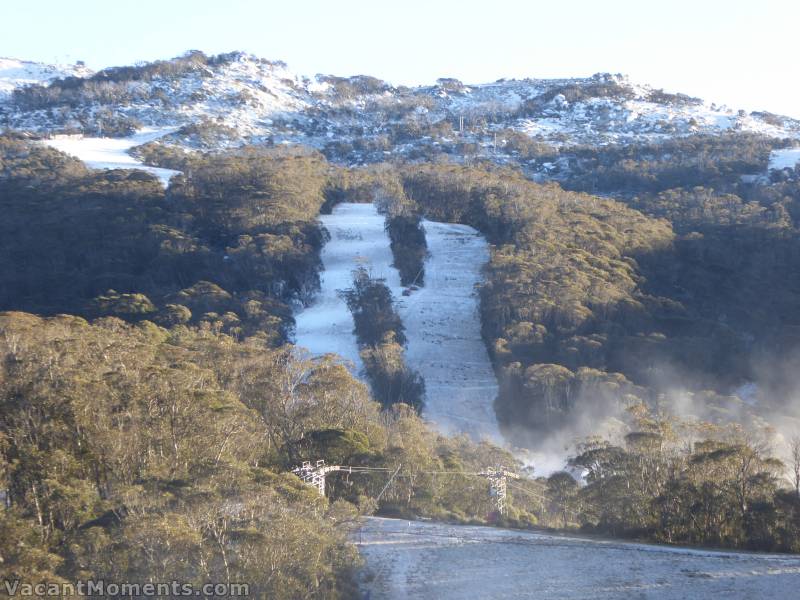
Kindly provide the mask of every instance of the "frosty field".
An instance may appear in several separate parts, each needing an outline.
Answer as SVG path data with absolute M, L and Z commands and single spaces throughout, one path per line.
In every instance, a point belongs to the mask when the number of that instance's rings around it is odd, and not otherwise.
M 755 600 L 796 597 L 800 581 L 800 556 L 711 551 L 470 526 L 455 526 L 437 523 L 377 518 L 369 518 L 355 538 L 366 564 L 361 588 L 369 600 L 394 600 L 517 599 L 624 599 L 689 600 L 717 597 L 733 600 Z

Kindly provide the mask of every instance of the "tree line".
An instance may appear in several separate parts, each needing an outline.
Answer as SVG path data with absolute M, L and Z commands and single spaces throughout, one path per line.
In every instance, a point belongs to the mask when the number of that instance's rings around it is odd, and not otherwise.
M 790 489 L 786 485 L 786 467 L 791 466 L 796 473 L 799 463 L 795 452 L 794 465 L 787 465 L 776 459 L 765 441 L 759 434 L 734 424 L 723 426 L 705 422 L 690 422 L 650 410 L 640 404 L 632 406 L 632 430 L 616 443 L 600 438 L 586 440 L 569 464 L 584 474 L 587 486 L 580 488 L 573 482 L 562 485 L 562 494 L 573 511 L 569 518 L 584 522 L 584 528 L 608 534 L 645 538 L 663 542 L 769 551 L 800 552 L 800 497 L 796 477 Z
M 293 325 L 289 303 L 306 301 L 318 285 L 319 251 L 326 238 L 315 219 L 324 200 L 327 164 L 319 155 L 244 150 L 226 155 L 198 155 L 184 163 L 185 173 L 175 178 L 166 193 L 153 176 L 139 171 L 89 171 L 77 161 L 39 145 L 7 136 L 0 137 L 0 202 L 5 216 L 0 225 L 0 309 L 31 311 L 44 314 L 67 312 L 87 317 L 116 316 L 127 319 L 146 319 L 163 324 L 189 323 L 240 335 L 262 334 L 279 344 L 287 339 Z
M 328 501 L 287 471 L 304 460 L 327 459 L 329 463 L 395 468 L 402 463 L 404 472 L 386 490 L 379 507 L 384 514 L 425 515 L 451 520 L 485 522 L 491 510 L 486 482 L 474 477 L 437 478 L 431 471 L 474 472 L 488 464 L 513 464 L 513 458 L 495 446 L 437 435 L 404 403 L 382 408 L 340 362 L 330 357 L 311 360 L 290 346 L 275 348 L 258 335 L 239 341 L 225 334 L 182 325 L 166 329 L 145 320 L 133 325 L 111 316 L 90 322 L 75 316 L 40 317 L 27 313 L 0 313 L 0 486 L 5 492 L 6 507 L 0 511 L 1 553 L 0 576 L 32 583 L 93 578 L 120 581 L 249 582 L 251 595 L 280 598 L 351 598 L 358 556 L 345 537 L 358 515 L 376 510 L 375 498 L 388 481 L 385 474 L 329 478 Z M 535 524 L 536 516 L 519 508 L 510 515 L 507 524 Z
M 425 384 L 421 375 L 406 365 L 404 355 L 404 347 L 406 343 L 405 328 L 396 310 L 393 297 L 384 280 L 373 278 L 363 266 L 353 271 L 353 286 L 341 292 L 353 316 L 355 333 L 366 374 L 370 382 L 374 398 L 387 408 L 397 403 L 407 404 L 421 413 L 425 395 Z

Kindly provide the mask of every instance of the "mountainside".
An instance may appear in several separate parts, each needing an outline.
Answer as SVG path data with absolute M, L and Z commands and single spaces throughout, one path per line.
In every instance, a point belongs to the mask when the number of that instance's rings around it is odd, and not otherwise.
M 321 74 L 312 79 L 296 75 L 284 64 L 237 52 L 211 57 L 193 51 L 179 58 L 133 67 L 116 67 L 93 73 L 80 67 L 65 71 L 53 66 L 7 61 L 21 66 L 0 72 L 0 88 L 8 91 L 0 97 L 0 126 L 39 133 L 75 133 L 125 135 L 142 126 L 181 128 L 164 141 L 189 148 L 218 148 L 251 143 L 300 143 L 323 150 L 328 157 L 352 163 L 380 161 L 394 155 L 414 159 L 440 154 L 488 156 L 499 162 L 518 162 L 544 175 L 555 168 L 546 158 L 557 149 L 592 144 L 655 142 L 679 136 L 731 132 L 760 134 L 772 138 L 800 138 L 800 121 L 768 113 L 739 111 L 680 94 L 673 94 L 634 83 L 622 75 L 598 74 L 588 78 L 504 80 L 471 86 L 454 79 L 440 79 L 435 86 L 397 87 L 371 76 L 339 77 Z
M 183 173 L 165 193 L 170 198 L 220 185 L 213 171 L 226 168 L 245 203 L 255 202 L 273 183 L 246 167 L 262 152 L 314 154 L 325 163 L 313 178 L 328 209 L 338 201 L 389 201 L 409 219 L 424 247 L 394 250 L 399 238 L 392 237 L 393 258 L 406 284 L 426 268 L 422 219 L 467 224 L 486 236 L 491 254 L 481 302 L 482 335 L 501 385 L 496 409 L 508 428 L 545 429 L 596 401 L 588 369 L 623 378 L 625 395 L 643 400 L 713 390 L 713 403 L 737 414 L 759 404 L 741 390 L 776 388 L 769 395 L 780 398 L 795 388 L 785 364 L 795 345 L 795 258 L 800 211 L 798 172 L 800 121 L 764 112 L 745 113 L 634 83 L 622 75 L 598 74 L 589 78 L 504 80 L 473 86 L 445 77 L 432 86 L 397 87 L 374 77 L 298 76 L 284 64 L 239 52 L 210 56 L 194 51 L 173 59 L 92 72 L 82 67 L 63 68 L 5 60 L 3 87 L 14 90 L 0 99 L 0 124 L 14 137 L 44 138 L 48 146 L 77 157 L 90 169 L 143 169 L 159 177 L 165 189 L 175 174 Z M 307 302 L 317 275 L 307 273 L 293 282 L 283 279 L 268 285 L 286 303 Z M 211 236 L 228 267 L 248 269 L 231 249 L 250 242 L 232 236 L 232 232 Z M 229 188 L 221 187 L 215 220 L 239 219 Z M 618 200 L 597 209 L 598 198 L 531 185 L 531 179 Z M 94 297 L 106 290 L 94 282 L 81 292 Z M 281 336 L 292 329 L 291 318 L 281 313 Z M 258 232 L 261 207 L 247 208 Z M 296 243 L 299 236 L 281 230 L 280 235 Z M 309 265 L 320 259 L 303 248 Z M 252 284 L 230 275 L 243 290 Z M 332 175 L 332 167 L 352 169 Z M 315 209 L 302 216 L 316 220 Z M 205 159 L 226 152 L 225 159 Z M 214 270 L 217 284 L 224 270 Z
M 28 85 L 43 85 L 58 79 L 69 77 L 88 77 L 94 74 L 91 70 L 79 63 L 72 65 L 54 65 L 8 58 L 0 57 L 0 102 L 8 100 L 16 88 Z
M 424 271 L 426 250 L 420 219 L 468 224 L 487 238 L 492 253 L 481 302 L 482 334 L 502 386 L 497 408 L 507 425 L 542 428 L 552 414 L 570 414 L 581 401 L 587 368 L 626 376 L 626 394 L 643 400 L 674 392 L 673 380 L 690 381 L 693 392 L 710 390 L 742 401 L 748 385 L 780 385 L 776 397 L 795 387 L 782 363 L 794 348 L 795 258 L 800 211 L 797 169 L 800 121 L 764 112 L 745 113 L 634 83 L 622 75 L 599 74 L 588 78 L 505 80 L 473 86 L 445 77 L 432 86 L 397 87 L 374 77 L 298 76 L 284 64 L 239 52 L 210 56 L 194 51 L 173 59 L 92 72 L 80 66 L 62 68 L 4 59 L 2 86 L 13 91 L 0 98 L 0 124 L 14 137 L 45 138 L 47 145 L 76 157 L 91 169 L 141 168 L 159 177 L 165 189 L 175 174 L 186 174 L 165 192 L 169 199 L 197 191 L 192 173 L 207 172 L 200 187 L 220 185 L 212 171 L 228 168 L 247 204 L 253 187 L 273 185 L 257 172 L 240 181 L 240 163 L 252 163 L 261 152 L 318 154 L 320 172 L 313 177 L 327 208 L 340 201 L 390 201 L 410 219 L 423 241 L 415 264 L 411 247 L 394 252 L 398 239 L 392 238 L 395 265 L 405 263 L 407 280 Z M 271 283 L 284 301 L 299 301 L 285 290 L 306 294 L 315 287 L 302 279 Z M 238 220 L 229 188 L 223 188 L 214 218 Z M 531 186 L 531 182 L 557 181 L 563 189 L 617 199 L 596 212 L 598 198 Z M 246 244 L 215 231 L 209 243 Z M 227 266 L 239 265 L 231 248 L 219 247 Z M 331 176 L 331 167 L 368 167 Z M 262 208 L 247 208 L 257 230 Z M 95 295 L 105 291 L 92 283 L 83 293 Z M 226 159 L 205 161 L 210 154 L 228 152 Z M 288 319 L 281 318 L 284 333 L 292 327 Z M 652 388 L 647 394 L 628 385 Z M 726 335 L 723 352 L 715 349 Z M 701 347 L 702 359 L 690 358 Z M 302 218 L 316 219 L 315 209 Z
M 365 514 L 522 528 L 538 526 L 663 543 L 800 553 L 800 176 L 797 121 L 765 113 L 743 114 L 604 74 L 585 79 L 504 81 L 470 87 L 448 78 L 420 88 L 393 87 L 373 77 L 296 77 L 285 65 L 238 53 L 210 57 L 192 51 L 176 59 L 49 79 L 47 67 L 11 67 L 5 84 L 14 90 L 0 102 L 0 528 L 0 580 L 248 581 L 252 597 L 355 599 L 357 584 L 381 597 L 407 597 L 409 590 L 439 598 L 498 579 L 484 546 L 502 556 L 503 594 L 548 578 L 575 596 L 619 596 L 643 590 L 667 598 L 731 590 L 751 598 L 796 587 L 797 560 L 678 551 L 468 528 L 444 532 L 440 524 L 412 531 L 405 522 L 372 521 L 363 532 L 368 571 L 356 578 L 357 556 L 346 534 Z M 440 583 L 451 562 L 482 567 Z

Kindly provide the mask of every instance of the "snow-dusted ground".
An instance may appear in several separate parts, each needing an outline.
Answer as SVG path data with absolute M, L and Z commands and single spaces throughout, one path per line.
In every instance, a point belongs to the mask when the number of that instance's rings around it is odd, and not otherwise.
M 794 168 L 797 163 L 800 162 L 800 147 L 783 149 L 772 151 L 770 156 L 769 167 L 770 170 L 778 170 L 786 168 Z
M 332 214 L 320 216 L 320 220 L 332 237 L 324 247 L 321 254 L 324 270 L 321 274 L 321 289 L 311 305 L 296 315 L 295 343 L 306 348 L 314 355 L 336 353 L 353 363 L 359 372 L 362 367 L 355 337 L 353 333 L 353 320 L 347 305 L 339 295 L 339 291 L 352 287 L 352 272 L 360 266 L 367 268 L 373 277 L 383 278 L 396 295 L 400 288 L 399 273 L 391 266 L 392 256 L 384 226 L 385 219 L 371 204 L 341 203 L 334 208 Z
M 72 65 L 53 65 L 0 57 L 0 101 L 7 99 L 17 87 L 34 84 L 46 84 L 55 79 L 71 76 L 86 77 L 92 74 L 91 70 L 78 64 Z
M 321 148 L 333 139 L 350 144 L 361 138 L 386 135 L 393 125 L 386 115 L 400 105 L 415 106 L 414 117 L 434 124 L 443 119 L 455 124 L 462 115 L 470 122 L 491 116 L 491 130 L 480 134 L 466 133 L 466 138 L 488 147 L 492 132 L 500 135 L 500 149 L 505 145 L 502 132 L 509 127 L 556 146 L 656 141 L 697 133 L 716 134 L 726 131 L 754 132 L 772 137 L 800 139 L 800 120 L 742 111 L 686 97 L 663 96 L 649 86 L 638 84 L 623 76 L 599 74 L 587 78 L 503 80 L 478 85 L 441 84 L 411 88 L 396 88 L 373 81 L 366 86 L 363 80 L 324 77 L 306 78 L 290 70 L 284 63 L 265 60 L 246 53 L 235 53 L 222 60 L 201 64 L 170 76 L 156 76 L 146 81 L 131 81 L 124 84 L 131 94 L 121 94 L 122 100 L 102 104 L 103 109 L 119 117 L 134 118 L 152 127 L 183 125 L 207 119 L 231 129 L 213 142 L 204 141 L 217 150 L 244 143 L 299 143 Z M 88 98 L 86 104 L 56 111 L 7 103 L 13 89 L 27 83 L 46 82 L 63 75 L 89 76 L 92 72 L 84 67 L 41 64 L 0 58 L 0 121 L 12 128 L 42 133 L 61 131 L 96 117 L 95 101 Z M 423 137 L 412 143 L 400 144 L 386 151 L 401 155 L 417 146 L 444 141 Z M 199 143 L 194 136 L 177 136 L 170 141 L 196 150 Z M 364 158 L 385 160 L 382 152 L 365 154 Z M 568 102 L 569 90 L 587 92 Z M 596 92 L 599 84 L 609 89 L 611 95 Z
M 653 599 L 664 600 L 722 598 L 729 600 L 759 600 L 775 598 L 796 598 L 800 587 L 800 556 L 720 552 L 479 527 L 375 518 L 368 518 L 355 538 L 366 564 L 362 585 L 364 596 L 374 600 L 414 600 L 547 599 Z
M 98 138 L 78 136 L 60 136 L 44 141 L 47 145 L 78 158 L 84 162 L 89 167 L 95 169 L 137 169 L 149 172 L 157 176 L 165 187 L 168 185 L 170 178 L 180 172 L 175 170 L 147 166 L 137 159 L 128 154 L 128 150 L 136 146 L 148 143 L 172 132 L 175 128 L 161 128 L 159 129 L 144 129 L 131 136 L 122 138 Z
M 465 225 L 433 222 L 425 220 L 424 225 L 430 255 L 425 265 L 425 286 L 399 302 L 399 312 L 407 331 L 408 343 L 406 358 L 409 366 L 419 371 L 425 379 L 427 396 L 423 415 L 436 424 L 439 430 L 449 433 L 467 432 L 474 438 L 488 437 L 497 443 L 502 442 L 493 406 L 498 387 L 485 345 L 481 337 L 476 286 L 481 282 L 481 269 L 489 259 L 487 242 L 472 228 Z
M 336 353 L 353 363 L 358 371 L 361 367 L 350 312 L 337 291 L 351 287 L 353 270 L 359 266 L 367 267 L 374 277 L 384 278 L 394 297 L 408 337 L 406 361 L 409 366 L 419 371 L 425 379 L 427 396 L 423 415 L 445 433 L 467 432 L 475 438 L 489 437 L 498 443 L 502 442 L 493 408 L 497 384 L 480 332 L 477 295 L 474 288 L 480 280 L 480 269 L 488 259 L 487 243 L 473 228 L 463 225 L 424 221 L 430 256 L 426 264 L 425 286 L 408 297 L 403 296 L 398 272 L 392 265 L 390 242 L 384 228 L 384 219 L 371 204 L 342 203 L 336 206 L 331 215 L 323 215 L 320 219 L 332 236 L 321 252 L 324 266 L 320 292 L 311 306 L 296 314 L 296 345 L 308 348 L 313 355 Z

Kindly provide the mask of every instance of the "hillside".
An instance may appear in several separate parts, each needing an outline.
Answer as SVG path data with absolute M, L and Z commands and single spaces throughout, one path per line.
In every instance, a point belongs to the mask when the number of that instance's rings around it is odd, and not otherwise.
M 347 175 L 354 183 L 320 183 L 326 166 L 319 166 L 303 210 L 269 225 L 277 240 L 290 240 L 302 264 L 320 264 L 314 253 L 324 242 L 315 232 L 316 204 L 385 198 L 431 221 L 469 224 L 485 236 L 492 249 L 481 304 L 482 334 L 501 385 L 496 409 L 503 423 L 523 427 L 510 437 L 528 447 L 526 429 L 545 429 L 597 402 L 594 377 L 645 403 L 688 404 L 690 415 L 765 415 L 791 408 L 779 396 L 794 393 L 790 369 L 794 346 L 795 258 L 800 207 L 795 159 L 800 123 L 771 113 L 746 113 L 634 83 L 620 74 L 556 80 L 504 80 L 472 86 L 445 77 L 432 86 L 399 88 L 374 77 L 297 76 L 284 64 L 237 52 L 213 56 L 192 51 L 178 58 L 94 73 L 9 61 L 4 85 L 15 91 L 0 102 L 0 120 L 14 137 L 45 137 L 47 145 L 76 156 L 92 169 L 139 167 L 158 176 L 165 188 L 176 173 L 190 174 L 165 191 L 192 213 L 200 197 L 219 184 L 207 171 L 239 168 L 238 159 L 214 159 L 217 153 L 256 155 L 260 152 L 320 152 L 332 166 L 389 165 L 389 189 L 384 175 Z M 262 226 L 247 194 L 264 183 L 245 180 L 254 166 L 233 174 L 246 214 L 231 217 L 212 202 L 193 217 L 202 245 L 227 267 L 201 269 L 225 294 L 254 288 L 237 269 L 252 269 L 251 255 L 278 241 L 244 239 Z M 290 306 L 309 302 L 318 275 L 295 273 L 260 290 L 280 302 L 278 337 L 291 336 Z M 181 286 L 148 283 L 146 288 L 171 304 L 197 281 Z M 617 199 L 598 208 L 596 198 L 523 182 L 558 182 L 563 188 Z M 175 227 L 155 196 L 147 201 L 159 215 L 157 227 Z M 130 293 L 142 291 L 126 278 L 104 277 Z M 94 284 L 77 294 L 99 299 L 106 290 Z M 402 256 L 411 246 L 392 256 L 396 264 L 414 265 Z M 302 245 L 297 245 L 297 218 L 302 219 Z M 38 306 L 28 287 L 28 302 L 12 307 Z M 252 320 L 244 308 L 236 308 L 237 319 Z
M 54 65 L 0 57 L 0 101 L 6 101 L 12 96 L 15 89 L 30 85 L 45 85 L 55 80 L 70 77 L 88 77 L 92 75 L 92 71 L 80 63 L 73 65 Z
M 557 164 L 536 158 L 551 157 L 554 149 L 591 144 L 655 142 L 681 136 L 730 132 L 758 134 L 777 139 L 800 137 L 799 121 L 763 112 L 746 112 L 638 84 L 621 75 L 599 74 L 589 78 L 502 80 L 493 83 L 469 85 L 453 79 L 441 78 L 436 85 L 411 88 L 394 86 L 375 77 L 319 75 L 309 79 L 291 72 L 285 64 L 237 52 L 211 57 L 195 52 L 175 59 L 134 67 L 111 68 L 93 74 L 85 70 L 59 71 L 57 67 L 27 64 L 27 70 L 41 74 L 31 80 L 14 70 L 0 75 L 4 89 L 18 89 L 0 104 L 0 126 L 42 133 L 106 131 L 107 136 L 138 127 L 181 127 L 169 141 L 188 148 L 217 148 L 248 143 L 299 143 L 324 150 L 329 157 L 354 162 L 371 162 L 391 156 L 410 158 L 443 154 L 484 154 L 500 162 L 522 162 L 541 174 L 553 170 Z
M 253 581 L 253 594 L 282 598 L 352 598 L 359 583 L 358 557 L 348 537 L 366 514 L 529 529 L 538 526 L 679 545 L 800 553 L 800 165 L 800 122 L 769 113 L 745 113 L 640 85 L 618 75 L 466 85 L 450 78 L 417 88 L 396 87 L 374 77 L 297 76 L 284 64 L 237 52 L 214 56 L 190 52 L 178 58 L 91 72 L 9 62 L 0 109 L 0 443 L 1 538 L 22 541 L 0 548 L 2 577 L 74 580 L 85 577 Z M 608 551 L 674 574 L 694 554 L 582 541 L 567 546 L 601 580 Z M 768 590 L 763 563 L 739 553 L 742 569 L 729 572 L 709 553 L 699 582 L 673 587 L 648 579 L 665 596 L 746 583 Z M 321 496 L 298 479 L 321 460 L 333 467 Z M 440 559 L 425 543 L 406 584 Z M 398 550 L 373 544 L 362 548 L 383 569 Z M 477 543 L 513 547 L 516 534 L 483 533 Z M 617 591 L 631 592 L 637 576 L 623 569 Z M 777 589 L 798 573 L 787 558 Z M 533 555 L 554 538 L 532 533 Z M 404 561 L 387 586 L 404 577 Z

